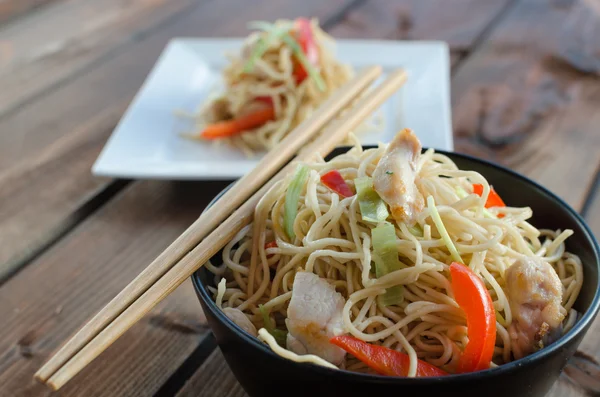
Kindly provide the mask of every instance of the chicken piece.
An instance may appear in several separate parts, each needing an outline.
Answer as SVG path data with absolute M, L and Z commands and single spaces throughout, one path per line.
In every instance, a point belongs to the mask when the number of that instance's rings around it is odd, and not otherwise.
M 373 174 L 373 181 L 374 189 L 385 202 L 390 206 L 393 218 L 398 222 L 403 222 L 410 225 L 414 224 L 416 215 L 424 209 L 424 200 L 415 183 L 417 175 L 417 162 L 421 152 L 421 144 L 415 134 L 409 129 L 405 129 L 398 133 L 388 146 L 383 156 L 380 160 Z
M 313 273 L 305 272 L 298 272 L 295 276 L 293 285 L 292 296 L 288 309 L 286 323 L 288 331 L 287 344 L 287 349 L 299 354 L 314 354 L 335 365 L 341 364 L 346 354 L 344 350 L 330 343 L 330 338 L 344 333 L 342 315 L 345 300 L 340 293 L 336 292 L 334 286 Z
M 222 310 L 225 315 L 230 319 L 237 325 L 245 331 L 255 337 L 258 337 L 258 333 L 255 326 L 253 324 L 243 312 L 238 309 L 234 308 L 227 307 Z
M 562 297 L 563 291 L 562 284 L 556 272 L 549 263 L 538 257 L 534 256 L 518 260 L 506 270 L 506 285 L 507 295 L 513 318 L 509 331 L 512 340 L 513 352 L 516 359 L 523 357 L 538 349 L 543 348 L 543 338 L 552 332 L 561 327 L 566 314 L 562 304 Z

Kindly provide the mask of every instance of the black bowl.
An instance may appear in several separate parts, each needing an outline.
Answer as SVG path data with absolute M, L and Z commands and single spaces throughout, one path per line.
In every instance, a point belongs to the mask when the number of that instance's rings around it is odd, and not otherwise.
M 527 357 L 496 368 L 475 373 L 448 376 L 441 378 L 399 378 L 360 374 L 339 370 L 333 370 L 310 364 L 301 364 L 279 357 L 261 342 L 244 332 L 231 321 L 217 308 L 205 286 L 212 283 L 213 277 L 206 269 L 199 270 L 192 278 L 195 289 L 212 330 L 229 366 L 247 393 L 253 397 L 280 396 L 336 396 L 353 397 L 407 395 L 414 396 L 446 396 L 475 397 L 510 396 L 544 396 L 556 380 L 569 359 L 573 355 L 599 309 L 600 303 L 599 283 L 600 249 L 591 232 L 581 217 L 561 199 L 534 182 L 508 169 L 469 156 L 439 151 L 450 157 L 461 169 L 474 170 L 485 176 L 507 203 L 513 206 L 530 206 L 533 210 L 532 224 L 539 228 L 562 229 L 574 229 L 574 235 L 567 240 L 567 249 L 581 257 L 584 270 L 584 283 L 575 307 L 583 316 L 570 331 L 555 343 Z M 339 148 L 331 156 L 345 152 L 348 148 Z M 213 263 L 221 263 L 221 256 L 216 255 Z

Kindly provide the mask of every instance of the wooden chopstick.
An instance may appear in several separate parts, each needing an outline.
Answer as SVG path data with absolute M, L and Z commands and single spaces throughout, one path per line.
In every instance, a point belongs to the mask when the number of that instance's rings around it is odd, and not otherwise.
M 381 67 L 373 66 L 365 69 L 357 77 L 334 93 L 312 116 L 304 121 L 273 149 L 269 151 L 252 171 L 240 179 L 215 205 L 208 209 L 181 235 L 111 301 L 73 336 L 35 375 L 36 379 L 45 382 L 64 364 L 172 267 L 178 261 L 223 221 L 230 214 L 244 202 L 287 162 L 295 155 L 298 150 L 328 122 L 349 104 L 381 74 Z
M 255 207 L 267 191 L 290 172 L 298 161 L 312 161 L 317 156 L 326 156 L 345 138 L 349 131 L 355 128 L 403 84 L 406 79 L 405 71 L 395 71 L 386 80 L 363 99 L 343 117 L 303 149 L 294 161 L 286 166 L 272 178 L 237 210 L 222 223 L 216 229 L 155 283 L 53 375 L 48 379 L 47 384 L 56 391 L 67 382 L 109 346 L 134 324 L 174 290 L 215 254 L 243 228 L 252 221 Z

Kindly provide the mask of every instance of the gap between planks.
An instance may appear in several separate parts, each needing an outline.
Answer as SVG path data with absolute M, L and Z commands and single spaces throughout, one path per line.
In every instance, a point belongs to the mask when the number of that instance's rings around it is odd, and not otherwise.
M 32 12 L 56 2 L 65 0 L 0 0 L 0 25 L 10 23 L 28 15 Z
M 355 5 L 360 5 L 362 3 L 355 3 Z
M 48 248 L 42 255 L 38 255 L 32 266 L 24 269 L 24 271 L 11 278 L 0 291 L 0 294 L 7 294 L 8 298 L 14 296 L 10 291 L 14 290 L 14 284 L 23 279 L 30 279 L 28 284 L 36 284 L 35 278 L 40 275 L 40 267 L 51 258 L 55 257 L 57 251 L 60 252 L 63 258 L 62 260 L 54 260 L 51 265 L 47 263 L 43 266 L 47 268 L 50 266 L 55 269 L 63 269 L 65 261 L 78 261 L 88 262 L 87 253 L 86 251 L 93 248 L 99 242 L 88 240 L 89 248 L 85 245 L 79 245 L 74 250 L 72 246 L 71 249 L 65 248 L 65 244 L 68 244 L 79 237 L 85 231 L 89 232 L 90 224 L 95 224 L 97 227 L 102 214 L 106 213 L 106 211 L 116 210 L 115 206 L 115 202 L 119 202 L 123 200 L 123 196 L 130 195 L 132 191 L 139 192 L 140 188 L 151 185 L 157 187 L 162 186 L 161 190 L 166 187 L 166 182 L 156 182 L 152 183 L 146 182 L 134 183 L 130 188 L 123 189 L 119 189 L 119 192 L 114 194 L 116 197 L 109 201 L 111 205 L 98 206 L 97 210 L 95 212 L 88 214 L 88 219 L 79 219 L 79 225 L 72 224 L 73 228 L 70 233 L 65 233 L 64 237 L 60 239 L 57 243 Z M 173 35 L 173 29 L 177 32 L 183 32 L 184 35 L 186 31 L 194 30 L 193 29 L 198 22 L 197 15 L 193 15 L 186 17 L 186 23 L 182 27 L 178 25 L 166 33 L 162 32 L 150 42 L 154 45 L 156 50 L 162 49 L 163 40 Z M 115 258 L 125 250 L 129 249 L 129 247 L 125 248 L 121 247 L 122 248 L 105 249 L 105 251 L 111 253 L 104 260 L 114 262 Z M 314 1 L 307 4 L 315 8 L 315 13 L 318 12 L 322 14 L 327 14 L 330 8 L 322 6 L 321 2 Z M 33 347 L 29 343 L 26 348 L 27 352 L 32 348 L 36 358 L 36 362 L 41 363 L 40 360 L 44 358 L 38 353 L 40 352 L 36 350 L 40 348 L 39 343 L 42 341 L 38 341 Z M 42 335 L 45 339 L 43 342 L 46 350 L 44 354 L 48 354 L 48 344 L 56 344 L 62 340 L 57 338 L 48 341 L 49 335 Z M 64 393 L 71 393 L 75 390 L 80 390 L 88 386 L 81 384 L 73 383 L 67 388 L 72 391 L 67 391 Z M 29 376 L 16 367 L 14 368 L 10 368 L 10 373 L 17 375 L 18 373 L 18 379 L 24 379 L 23 376 Z M 210 199 L 219 189 L 212 191 L 213 190 L 203 188 L 202 191 L 206 196 L 211 195 L 206 199 Z M 184 227 L 189 224 L 189 220 L 181 222 L 181 220 L 174 219 L 173 224 L 179 223 L 179 226 Z M 138 60 L 134 53 L 129 56 L 125 57 L 125 65 L 132 60 Z M 72 289 L 74 289 L 73 293 L 82 293 L 78 283 L 73 283 Z M 14 377 L 12 377 L 3 379 L 7 382 L 11 382 L 13 388 L 18 380 Z M 154 193 L 149 195 L 141 195 L 139 196 L 144 202 L 154 197 Z M 159 228 L 153 230 L 153 233 L 157 233 L 164 234 L 164 237 L 168 237 L 167 233 Z M 183 191 L 177 191 L 177 190 L 170 193 L 173 195 L 172 200 L 176 199 L 175 196 L 183 194 Z M 86 280 L 87 283 L 91 282 L 100 283 L 97 288 L 102 288 L 102 280 Z M 85 270 L 78 269 L 77 265 L 72 275 L 77 278 L 77 274 Z M 69 252 L 78 253 L 78 255 L 83 255 L 85 256 L 77 258 L 69 256 Z M 28 163 L 22 163 L 19 166 L 25 170 L 28 169 Z M 119 373 L 108 373 L 114 379 L 119 377 Z M 149 349 L 145 356 L 156 353 L 154 349 Z M 185 366 L 182 369 L 178 370 L 180 375 L 185 375 Z M 174 389 L 179 387 L 177 382 L 173 381 L 171 384 Z M 13 320 L 19 328 L 27 325 L 22 323 L 20 324 L 14 320 Z M 61 307 L 60 313 L 67 313 L 70 311 Z M 84 303 L 81 300 L 77 299 L 78 303 L 82 305 L 82 307 L 86 307 Z M 140 324 L 137 328 L 143 330 L 145 326 L 144 324 Z M 122 214 L 124 215 L 131 211 L 123 210 L 121 207 Z M 160 216 L 151 211 L 149 211 L 153 217 Z M 139 226 L 144 226 L 148 227 L 147 223 L 141 222 Z M 199 308 L 198 304 L 194 299 L 193 306 Z M 126 239 L 130 238 L 128 234 L 120 236 Z M 117 222 L 117 226 L 126 220 L 122 219 Z M 290 8 L 287 13 L 294 13 L 293 8 Z M 163 246 L 163 244 L 159 242 L 156 246 L 157 248 Z M 45 286 L 50 281 L 41 280 Z M 70 135 L 67 135 L 66 141 L 71 141 Z M 198 205 L 198 196 L 195 196 L 194 200 Z M 87 166 L 84 168 L 85 172 L 89 172 L 89 168 Z M 14 169 L 9 169 L 7 173 L 15 172 Z M 93 370 L 89 370 L 87 377 L 84 373 L 85 378 L 92 376 L 88 374 Z M 106 238 L 119 238 L 115 236 L 106 236 Z M 34 301 L 33 306 L 37 305 L 40 301 Z M 245 18 L 245 16 L 238 14 L 238 18 Z M 123 258 L 120 259 L 125 263 L 129 262 Z M 225 32 L 227 32 L 228 26 L 224 26 Z M 58 325 L 53 323 L 52 328 L 54 328 Z M 101 117 L 103 121 L 99 124 L 104 124 L 105 120 Z M 77 264 L 75 263 L 70 263 L 71 267 Z M 251 10 L 256 13 L 261 10 Z M 87 133 L 84 133 L 80 136 L 87 136 Z M 10 299 L 4 302 L 8 305 Z M 28 365 L 38 365 L 33 362 Z M 195 370 L 198 363 L 192 368 Z M 103 372 L 109 371 L 109 369 L 104 369 Z M 160 360 L 160 355 L 155 359 Z M 219 32 L 219 28 L 213 31 Z M 96 236 L 96 238 L 100 238 L 103 236 Z M 71 294 L 70 289 L 68 289 L 68 293 Z M 306 7 L 307 3 L 305 1 L 304 6 Z M 16 329 L 10 332 L 17 332 Z M 194 213 L 199 213 L 200 209 Z M 114 263 L 109 266 L 114 267 Z M 65 289 L 64 285 L 60 289 Z M 19 363 L 19 365 L 23 365 L 25 363 Z M 9 353 L 14 351 L 10 349 Z M 276 8 L 274 12 L 278 12 Z M 209 25 L 206 29 L 210 29 Z M 1 374 L 0 370 L 0 378 L 2 378 Z M 6 389 L 10 392 L 10 388 Z M 60 265 L 60 268 L 55 267 Z M 18 169 L 16 173 L 20 172 Z M 0 329 L 0 336 L 2 333 Z M 51 348 L 57 347 L 55 345 Z M 180 363 L 176 362 L 178 366 Z M 115 68 L 117 71 L 119 68 Z M 88 160 L 93 159 L 93 157 L 89 159 Z M 36 170 L 38 167 L 34 167 Z M 192 197 L 188 198 L 192 200 Z M 124 278 L 128 280 L 128 277 Z M 36 281 L 40 283 L 40 280 Z M 74 310 L 71 307 L 70 310 Z M 212 185 L 214 189 L 213 183 Z M 123 225 L 119 226 L 123 227 Z
M 131 182 L 128 180 L 114 180 L 109 182 L 91 195 L 83 204 L 74 210 L 70 215 L 63 219 L 50 230 L 38 239 L 36 246 L 29 250 L 24 251 L 20 255 L 9 261 L 0 265 L 0 287 L 11 277 L 24 268 L 27 264 L 32 262 L 65 236 L 80 223 L 91 215 L 103 205 L 111 200 L 115 195 L 126 187 Z
M 219 24 L 215 17 L 233 10 L 239 2 L 218 3 L 213 1 L 204 3 L 189 13 L 152 32 L 138 42 L 130 43 L 116 56 L 70 81 L 63 87 L 55 89 L 52 96 L 36 98 L 35 103 L 25 106 L 18 115 L 0 119 L 0 130 L 8 131 L 0 137 L 0 164 L 4 163 L 8 170 L 0 172 L 0 178 L 10 174 L 13 184 L 4 183 L 0 190 L 2 201 L 0 209 L 0 227 L 16 244 L 9 245 L 6 239 L 2 243 L 7 249 L 0 249 L 0 267 L 10 267 L 8 273 L 12 273 L 30 254 L 22 251 L 34 252 L 38 255 L 43 251 L 34 245 L 45 245 L 54 238 L 53 233 L 61 234 L 83 219 L 75 220 L 69 216 L 78 208 L 81 197 L 101 192 L 105 183 L 102 179 L 90 177 L 89 168 L 122 113 L 115 114 L 113 103 L 128 102 L 142 82 L 148 70 L 167 42 L 174 36 L 195 35 L 224 35 L 239 34 L 246 30 L 245 21 L 263 16 L 275 18 L 277 14 L 287 14 L 292 17 L 306 12 L 329 19 L 330 14 L 335 15 L 339 6 L 348 4 L 347 0 L 337 0 L 324 5 L 317 1 L 306 2 L 299 6 L 290 7 L 291 1 L 280 2 L 277 7 L 261 10 L 266 7 L 266 0 L 258 4 L 259 8 L 248 8 L 245 13 L 238 14 L 226 24 Z M 55 173 L 42 180 L 42 167 L 32 168 L 33 161 L 40 163 L 39 158 L 47 158 Z M 35 207 L 26 211 L 8 196 L 18 191 Z M 48 182 L 51 177 L 58 178 L 64 192 Z M 73 172 L 80 178 L 75 186 L 67 186 Z M 42 202 L 36 192 L 40 190 L 48 190 L 48 198 Z M 24 175 L 39 185 L 23 186 L 25 179 L 18 175 Z M 61 223 L 59 216 L 70 217 L 66 229 Z M 87 151 L 79 153 L 79 145 L 85 146 Z M 106 75 L 115 76 L 112 80 L 106 81 Z M 17 129 L 21 135 L 8 134 Z M 90 87 L 95 87 L 93 95 L 89 95 Z M 34 247 L 20 247 L 24 243 Z M 29 237 L 35 229 L 35 238 Z M 88 216 L 80 211 L 79 215 Z M 74 133 L 78 138 L 71 138 Z
M 134 0 L 127 2 L 120 0 L 108 0 L 100 3 L 95 0 L 77 0 L 58 4 L 47 8 L 18 24 L 5 27 L 2 31 L 3 38 L 0 42 L 0 77 L 3 81 L 3 90 L 0 94 L 0 118 L 11 115 L 22 107 L 52 92 L 72 79 L 82 75 L 115 57 L 129 44 L 142 40 L 146 36 L 186 15 L 209 0 L 179 0 L 150 2 L 145 0 Z M 72 29 L 63 29 L 65 25 L 75 27 Z M 40 36 L 44 37 L 43 42 L 39 40 Z M 86 23 L 77 23 L 84 19 Z
M 57 89 L 47 98 L 40 97 L 32 104 L 25 107 L 21 114 L 0 120 L 0 130 L 19 130 L 21 135 L 15 137 L 10 134 L 0 137 L 5 152 L 0 158 L 0 163 L 12 164 L 9 173 L 18 168 L 30 168 L 31 158 L 47 156 L 53 145 L 63 145 L 65 132 L 78 129 L 80 123 L 87 123 L 89 117 L 97 117 L 97 109 L 102 109 L 102 115 L 106 106 L 115 102 L 127 102 L 138 88 L 151 64 L 170 37 L 180 35 L 213 35 L 242 34 L 246 30 L 243 16 L 230 19 L 230 23 L 213 26 L 212 21 L 218 14 L 217 9 L 225 7 L 212 2 L 205 3 L 190 14 L 196 18 L 186 16 L 160 29 L 152 30 L 152 34 L 135 43 L 129 43 L 121 53 L 103 63 L 101 67 L 93 68 Z M 435 22 L 446 27 L 439 31 L 429 32 L 427 20 L 439 18 L 439 14 L 427 11 L 433 3 L 429 1 L 429 6 L 420 5 L 412 12 L 417 3 L 404 0 L 402 8 L 394 10 L 391 19 L 385 20 L 390 31 L 397 29 L 396 17 L 401 19 L 402 13 L 413 12 L 417 15 L 413 20 L 415 32 L 411 38 L 441 38 L 449 41 L 452 46 L 464 47 L 470 45 L 474 37 L 501 7 L 503 3 L 462 0 L 449 16 Z M 372 13 L 373 3 L 361 1 L 344 2 L 340 1 L 319 8 L 309 4 L 302 7 L 314 7 L 312 11 L 301 11 L 314 15 L 321 16 L 333 7 L 337 7 L 324 22 L 327 26 L 335 25 L 331 30 L 334 34 L 338 33 L 337 28 L 346 23 L 348 14 L 352 20 L 358 18 L 366 11 L 368 28 L 379 29 L 380 25 L 375 18 L 390 18 L 387 13 Z M 45 227 L 53 228 L 55 220 L 44 220 L 51 214 L 56 217 L 60 216 L 66 205 L 73 201 L 72 197 L 50 196 L 56 201 L 44 202 L 45 213 L 40 218 L 35 220 L 36 232 L 43 233 Z M 81 178 L 77 188 L 69 187 L 68 193 L 75 195 L 82 193 L 89 194 L 84 177 L 93 159 L 83 160 L 74 167 L 54 159 L 54 168 L 57 176 L 62 172 L 73 172 L 76 167 Z M 4 259 L 0 254 L 0 262 L 22 262 L 23 255 L 11 255 L 9 251 L 15 251 L 16 247 L 12 246 L 4 250 Z M 31 230 L 29 222 L 14 223 L 9 229 L 17 240 L 22 240 L 19 230 Z M 109 135 L 108 128 L 99 134 L 93 127 L 86 128 L 88 137 L 100 143 Z M 364 29 L 353 30 L 341 29 L 338 36 L 347 37 L 368 34 Z M 291 16 L 284 5 L 278 9 L 268 11 L 274 16 Z M 465 11 L 472 12 L 468 29 L 460 22 Z M 376 3 L 378 7 L 396 7 L 399 3 L 388 0 Z M 104 124 L 117 123 L 118 116 L 109 116 Z M 198 24 L 204 15 L 211 19 L 210 23 Z M 74 98 L 83 98 L 68 108 L 63 104 L 72 102 Z M 377 35 L 387 37 L 388 32 L 377 30 Z M 34 186 L 29 186 L 30 197 L 34 197 Z M 264 13 L 256 12 L 253 18 L 264 17 Z M 89 87 L 95 87 L 93 96 L 88 95 Z M 106 75 L 115 76 L 114 81 L 106 80 Z M 65 146 L 62 150 L 77 150 Z M 333 21 L 344 21 L 336 25 Z M 34 211 L 29 211 L 34 219 Z M 5 185 L 3 189 L 12 189 Z M 14 218 L 19 215 L 9 214 Z M 100 145 L 94 150 L 99 151 Z

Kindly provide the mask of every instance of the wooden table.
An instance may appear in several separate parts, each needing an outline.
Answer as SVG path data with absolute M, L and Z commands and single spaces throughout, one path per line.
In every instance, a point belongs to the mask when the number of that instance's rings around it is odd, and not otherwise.
M 227 182 L 205 183 L 113 180 L 93 177 L 89 170 L 104 143 L 167 42 L 175 36 L 244 36 L 248 20 L 315 15 L 335 37 L 446 40 L 452 48 L 452 99 L 456 150 L 498 161 L 546 185 L 584 215 L 596 233 L 600 235 L 600 77 L 600 3 L 596 0 L 135 0 L 0 0 L 0 280 L 0 396 L 43 396 L 51 393 L 32 379 L 32 374 L 68 336 L 107 302 L 198 216 L 207 203 Z M 162 303 L 57 394 L 64 396 L 171 396 L 245 396 L 214 344 L 189 282 Z M 599 322 L 579 348 L 593 358 L 600 358 Z M 551 395 L 584 396 L 584 390 L 563 375 Z

